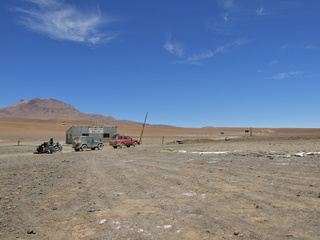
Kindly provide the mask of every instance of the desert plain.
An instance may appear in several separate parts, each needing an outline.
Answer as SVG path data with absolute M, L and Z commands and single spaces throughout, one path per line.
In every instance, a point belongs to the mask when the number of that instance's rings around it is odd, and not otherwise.
M 320 129 L 252 129 L 252 136 L 244 131 L 250 128 L 206 128 L 196 129 L 146 126 L 141 145 L 135 147 L 114 149 L 106 144 L 102 150 L 76 152 L 68 145 L 64 143 L 66 127 L 56 123 L 40 122 L 0 122 L 0 239 L 64 240 L 69 239 L 174 239 L 295 239 L 316 240 L 320 238 Z M 63 145 L 63 151 L 52 154 L 34 154 L 36 146 L 52 137 Z M 141 126 L 118 126 L 118 132 L 140 138 Z

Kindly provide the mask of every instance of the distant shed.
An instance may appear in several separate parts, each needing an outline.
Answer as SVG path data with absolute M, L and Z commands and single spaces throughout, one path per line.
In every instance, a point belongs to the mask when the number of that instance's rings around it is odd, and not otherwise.
M 117 134 L 117 126 L 71 126 L 66 132 L 66 142 L 67 144 L 71 144 L 74 137 L 81 136 L 90 136 L 94 138 L 94 140 L 104 142 L 108 142 L 114 134 Z

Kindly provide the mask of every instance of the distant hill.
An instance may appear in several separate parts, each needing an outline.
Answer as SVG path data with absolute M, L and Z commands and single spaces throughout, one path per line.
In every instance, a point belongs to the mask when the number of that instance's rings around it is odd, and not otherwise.
M 83 113 L 78 110 L 72 106 L 68 104 L 62 102 L 55 99 L 48 99 L 35 98 L 28 101 L 22 100 L 10 106 L 0 109 L 0 121 L 6 121 L 45 122 L 52 122 L 67 121 L 72 124 L 89 124 L 112 125 L 141 125 L 142 123 L 125 120 L 118 120 L 113 117 L 109 116 L 105 116 L 97 114 L 89 114 Z

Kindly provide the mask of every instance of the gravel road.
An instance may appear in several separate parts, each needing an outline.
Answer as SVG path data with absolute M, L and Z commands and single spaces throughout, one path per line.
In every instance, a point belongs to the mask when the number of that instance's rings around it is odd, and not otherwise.
M 0 239 L 27 239 L 40 240 L 84 239 L 88 240 L 105 239 L 294 239 L 320 239 L 320 137 L 291 137 L 289 138 L 246 138 L 216 141 L 208 139 L 185 140 L 180 144 L 173 142 L 162 144 L 148 144 L 135 147 L 116 149 L 106 145 L 103 150 L 80 152 L 73 151 L 70 146 L 64 145 L 64 152 L 51 154 L 33 154 L 37 144 L 20 145 L 0 144 Z

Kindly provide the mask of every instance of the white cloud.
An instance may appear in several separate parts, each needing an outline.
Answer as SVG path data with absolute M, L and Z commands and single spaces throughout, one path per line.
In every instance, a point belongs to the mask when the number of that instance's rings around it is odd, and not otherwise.
M 270 63 L 271 66 L 279 64 L 278 63 L 278 61 L 276 60 L 274 60 L 271 62 Z
M 184 53 L 183 53 L 184 51 L 182 47 L 178 44 L 177 43 L 167 42 L 164 46 L 167 51 L 172 54 L 179 57 L 182 57 Z
M 256 10 L 257 15 L 259 15 L 260 16 L 266 14 L 264 12 L 264 8 L 262 7 Z
M 293 71 L 289 72 L 285 72 L 279 73 L 273 76 L 272 78 L 274 79 L 281 80 L 279 79 L 284 79 L 295 76 L 296 75 L 302 74 L 302 72 L 298 71 Z
M 304 47 L 307 49 L 314 50 L 312 49 L 317 49 L 319 48 L 315 45 L 311 44 L 307 45 Z
M 60 3 L 55 0 L 25 0 L 26 2 L 30 2 L 36 4 L 40 5 L 38 6 L 42 6 L 46 7 L 49 6 L 51 7 L 59 5 L 59 4 Z
M 292 45 L 287 44 L 285 45 L 284 45 L 279 49 L 284 52 L 285 51 L 293 50 L 298 49 L 317 50 L 320 48 L 320 47 L 316 46 L 318 45 L 310 44 L 290 44 Z
M 233 2 L 235 1 L 233 0 L 218 0 L 218 2 L 223 8 L 228 9 L 233 7 L 234 6 Z
M 219 54 L 225 53 L 233 50 L 234 49 L 250 42 L 250 41 L 244 38 L 242 38 L 230 43 L 220 46 L 213 50 L 209 50 L 203 53 L 198 54 L 190 56 L 185 56 L 184 52 L 183 51 L 180 47 L 180 45 L 175 44 L 168 42 L 165 45 L 165 49 L 170 53 L 173 55 L 177 56 L 182 59 L 177 62 L 179 63 L 186 64 L 199 65 L 201 61 L 212 58 L 216 55 Z
M 165 50 L 171 54 L 180 58 L 182 58 L 184 55 L 184 50 L 183 45 L 177 42 L 173 42 L 171 39 L 171 34 L 168 39 L 165 43 L 164 46 Z
M 199 61 L 211 58 L 220 53 L 223 53 L 228 52 L 249 42 L 250 41 L 244 38 L 242 38 L 230 43 L 228 43 L 224 45 L 217 47 L 214 51 L 210 50 L 204 53 L 190 57 L 186 59 L 187 61 L 185 62 L 188 62 L 192 64 L 198 64 L 199 62 Z
M 227 22 L 229 20 L 228 15 L 229 17 L 229 13 L 225 13 L 223 16 L 224 21 Z
M 66 40 L 92 44 L 96 44 L 109 41 L 117 36 L 117 34 L 109 34 L 100 30 L 100 28 L 104 26 L 109 22 L 101 16 L 100 8 L 96 6 L 95 10 L 87 11 L 81 11 L 73 5 L 69 5 L 59 0 L 24 0 L 34 5 L 33 7 L 27 8 L 15 8 L 14 10 L 22 14 L 21 17 L 21 24 L 34 31 L 40 33 L 53 39 L 62 40 Z
M 272 11 L 271 12 L 269 8 L 267 12 L 266 9 L 263 7 L 259 7 L 261 8 L 256 9 L 256 15 L 261 16 L 274 17 L 278 14 L 275 13 L 276 9 L 272 9 L 274 10 Z

